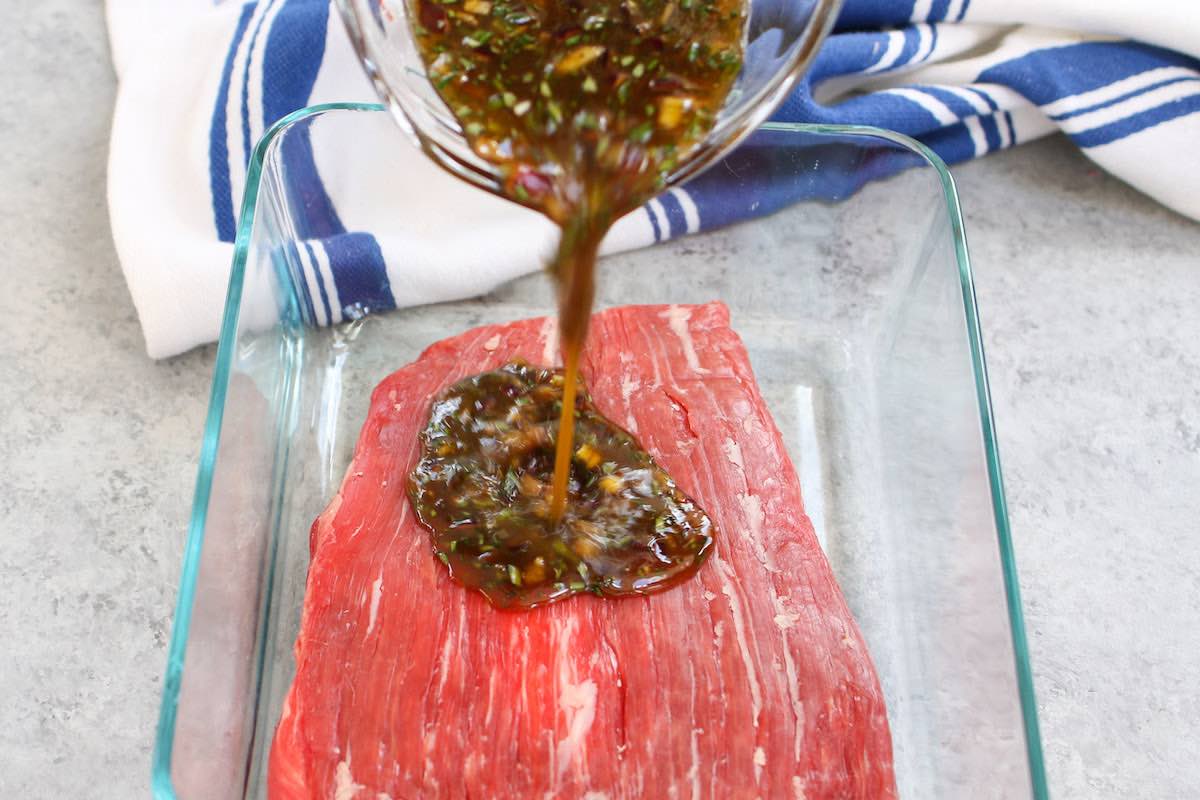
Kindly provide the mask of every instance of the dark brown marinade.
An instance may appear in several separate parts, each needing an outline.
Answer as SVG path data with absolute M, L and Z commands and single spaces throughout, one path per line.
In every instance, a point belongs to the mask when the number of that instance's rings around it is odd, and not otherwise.
M 715 531 L 706 513 L 687 497 L 628 433 L 598 413 L 582 384 L 579 388 L 566 511 L 557 522 L 551 516 L 550 482 L 555 462 L 555 428 L 559 418 L 564 382 L 563 372 L 515 362 L 456 383 L 433 400 L 429 423 L 421 435 L 421 458 L 410 476 L 408 490 L 418 517 L 431 530 L 434 550 L 457 580 L 482 592 L 496 607 L 530 608 L 583 592 L 615 596 L 658 592 L 688 578 L 706 559 Z
M 606 224 L 650 197 L 682 156 L 708 133 L 741 65 L 745 3 L 740 0 L 410 0 L 415 4 L 418 44 L 434 86 L 459 121 L 474 151 L 506 173 L 505 195 L 541 211 L 562 226 L 576 215 L 601 213 Z

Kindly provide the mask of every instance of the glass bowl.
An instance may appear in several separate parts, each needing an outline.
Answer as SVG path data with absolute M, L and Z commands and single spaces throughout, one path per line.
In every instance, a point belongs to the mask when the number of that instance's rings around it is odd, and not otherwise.
M 407 135 L 436 162 L 463 180 L 497 194 L 503 181 L 496 167 L 478 156 L 468 145 L 460 126 L 430 82 L 415 41 L 409 0 L 337 0 L 337 5 L 360 60 L 377 91 Z M 710 133 L 667 179 L 667 185 L 675 185 L 707 168 L 766 120 L 807 68 L 836 19 L 842 0 L 750 0 L 746 29 L 746 44 L 743 67 Z
M 738 174 L 746 158 L 766 158 L 793 197 L 813 197 L 753 221 L 602 259 L 597 304 L 726 302 L 797 469 L 813 523 L 872 653 L 886 697 L 902 798 L 1045 798 L 1047 793 L 1030 670 L 967 248 L 953 183 L 940 159 L 915 142 L 880 129 L 772 124 L 758 131 L 720 167 Z M 552 291 L 543 275 L 521 277 L 482 297 L 363 316 L 361 307 L 323 308 L 331 297 L 300 255 L 307 237 L 328 229 L 328 206 L 307 201 L 314 153 L 324 181 L 346 187 L 405 185 L 399 148 L 408 146 L 381 105 L 332 105 L 300 110 L 268 130 L 250 163 L 167 667 L 153 766 L 153 788 L 157 798 L 257 798 L 265 796 L 266 756 L 293 670 L 292 652 L 305 586 L 310 525 L 340 484 L 375 384 L 434 341 L 472 326 L 552 313 Z M 346 230 L 370 230 L 377 202 L 346 203 L 337 209 Z M 748 180 L 736 193 L 740 203 L 774 203 L 778 196 Z M 876 181 L 883 164 L 901 172 Z

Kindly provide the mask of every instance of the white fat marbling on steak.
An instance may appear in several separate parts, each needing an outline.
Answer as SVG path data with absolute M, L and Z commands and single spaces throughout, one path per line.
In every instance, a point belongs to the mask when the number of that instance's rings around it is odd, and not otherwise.
M 752 718 L 755 726 L 758 726 L 763 704 L 762 691 L 754 661 L 749 645 L 742 602 L 732 581 L 736 576 L 728 563 L 714 555 L 713 560 L 721 582 L 721 590 L 729 602 L 735 637 L 745 670 L 752 701 Z
M 559 347 L 559 342 L 557 322 L 553 317 L 547 317 L 543 323 L 540 334 L 544 345 L 542 356 L 542 365 L 547 366 L 552 366 L 556 364 Z
M 730 463 L 734 464 L 744 476 L 745 470 L 744 462 L 740 446 L 732 439 L 726 438 L 722 444 L 722 448 L 726 456 Z
M 693 339 L 688 325 L 691 315 L 691 310 L 677 305 L 673 305 L 659 316 L 667 320 L 670 330 L 679 340 L 681 344 L 685 361 L 689 369 L 698 374 L 706 374 L 710 371 L 700 364 Z
M 641 383 L 635 376 L 635 368 L 632 355 L 623 351 L 620 355 L 621 370 L 622 370 L 620 387 L 623 404 L 628 424 L 628 430 L 633 434 L 638 434 L 638 425 L 633 413 L 631 398 L 634 392 L 641 388 Z
M 333 800 L 354 800 L 355 795 L 366 787 L 355 782 L 352 775 L 348 755 L 347 758 L 340 761 L 336 767 Z
M 374 628 L 376 622 L 380 600 L 383 580 L 382 575 L 372 583 L 368 623 L 366 634 L 369 635 Z

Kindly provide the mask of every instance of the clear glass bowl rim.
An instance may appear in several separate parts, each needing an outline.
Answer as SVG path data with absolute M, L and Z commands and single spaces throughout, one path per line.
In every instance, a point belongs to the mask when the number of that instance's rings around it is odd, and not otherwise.
M 176 800 L 171 773 L 176 716 L 211 489 L 233 357 L 247 257 L 265 156 L 275 136 L 296 122 L 332 111 L 389 112 L 381 103 L 341 102 L 310 105 L 284 116 L 267 129 L 254 148 L 248 167 L 234 246 L 233 257 L 199 459 L 198 473 L 182 566 L 152 760 L 152 792 L 157 800 Z M 979 317 L 961 210 L 955 183 L 944 161 L 924 144 L 905 135 L 873 126 L 784 123 L 766 123 L 759 129 L 806 134 L 884 139 L 922 157 L 938 176 L 951 225 L 965 315 L 995 525 L 1014 652 L 1015 667 L 1033 799 L 1048 800 L 1049 795 L 1026 632 Z

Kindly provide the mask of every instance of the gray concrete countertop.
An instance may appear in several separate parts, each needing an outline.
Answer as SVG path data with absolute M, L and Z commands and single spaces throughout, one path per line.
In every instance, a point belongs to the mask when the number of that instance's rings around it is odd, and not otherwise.
M 1052 790 L 1057 798 L 1185 797 L 1200 787 L 1200 689 L 1194 657 L 1200 649 L 1200 339 L 1200 226 L 1172 214 L 1097 169 L 1064 140 L 1055 138 L 954 169 L 965 209 L 991 371 Z M 0 798 L 130 798 L 148 795 L 149 758 L 213 356 L 210 347 L 159 364 L 148 360 L 109 237 L 104 185 L 108 127 L 114 89 L 99 1 L 52 0 L 11 15 L 0 35 L 0 72 L 6 110 L 0 122 L 0 558 Z

